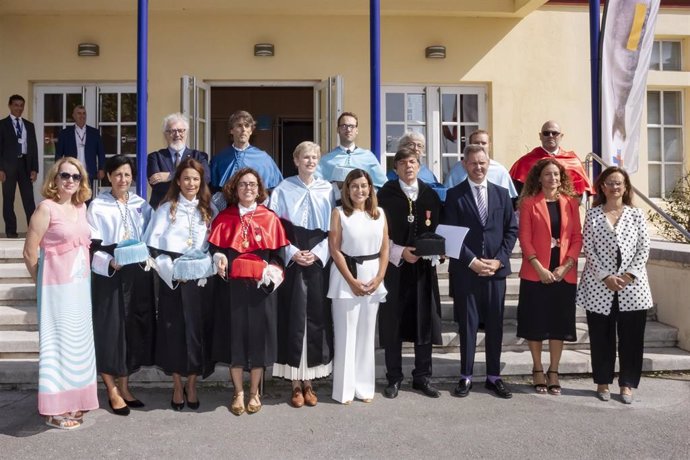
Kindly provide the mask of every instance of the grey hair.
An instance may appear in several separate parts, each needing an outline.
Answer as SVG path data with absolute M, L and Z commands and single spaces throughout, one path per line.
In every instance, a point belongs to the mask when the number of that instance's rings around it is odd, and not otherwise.
M 175 112 L 168 115 L 163 119 L 162 129 L 164 133 L 168 128 L 171 123 L 177 121 L 181 122 L 185 125 L 185 129 L 189 130 L 189 118 L 185 115 L 179 112 Z
M 426 145 L 425 135 L 416 131 L 406 131 L 400 138 L 398 144 L 398 148 L 404 147 L 411 141 L 420 140 Z
M 482 152 L 486 155 L 488 160 L 488 154 L 485 149 L 484 146 L 477 144 L 467 144 L 463 150 L 463 158 L 466 158 L 468 154 L 473 153 Z

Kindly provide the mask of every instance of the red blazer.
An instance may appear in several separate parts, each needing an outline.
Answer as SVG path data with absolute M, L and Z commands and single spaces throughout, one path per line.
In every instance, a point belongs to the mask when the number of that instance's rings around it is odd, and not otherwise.
M 534 196 L 523 198 L 519 208 L 519 240 L 523 256 L 522 266 L 519 274 L 521 278 L 532 281 L 541 281 L 528 259 L 535 255 L 541 264 L 548 270 L 551 254 L 551 234 L 550 219 L 544 194 L 541 192 Z M 575 262 L 573 268 L 566 273 L 564 280 L 571 284 L 577 284 L 577 261 L 582 248 L 582 241 L 581 224 L 578 199 L 564 196 L 560 196 L 559 201 L 561 216 L 560 241 L 560 256 L 559 265 L 563 264 L 566 257 L 571 257 Z

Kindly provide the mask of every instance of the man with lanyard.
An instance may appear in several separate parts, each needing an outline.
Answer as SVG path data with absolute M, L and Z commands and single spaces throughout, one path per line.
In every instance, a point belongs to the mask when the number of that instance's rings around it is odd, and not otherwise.
M 337 122 L 340 145 L 323 157 L 317 167 L 316 176 L 331 182 L 342 182 L 350 171 L 357 168 L 362 169 L 371 176 L 374 185 L 378 190 L 386 183 L 387 177 L 380 163 L 371 151 L 355 146 L 355 140 L 358 134 L 358 118 L 353 112 L 343 112 L 338 118 Z
M 58 138 L 55 155 L 56 160 L 62 157 L 67 156 L 75 157 L 85 166 L 91 182 L 95 180 L 102 180 L 105 176 L 105 152 L 99 131 L 96 128 L 86 125 L 87 114 L 84 105 L 78 105 L 73 110 L 72 116 L 75 124 L 66 128 L 59 133 Z
M 35 205 L 33 193 L 33 182 L 36 180 L 39 168 L 36 136 L 34 124 L 22 118 L 25 102 L 23 97 L 17 94 L 10 96 L 8 106 L 11 114 L 0 122 L 0 182 L 2 182 L 3 206 L 3 217 L 5 224 L 7 238 L 18 238 L 16 215 L 14 211 L 14 201 L 17 184 L 19 188 L 22 201 L 28 223 L 35 209 Z

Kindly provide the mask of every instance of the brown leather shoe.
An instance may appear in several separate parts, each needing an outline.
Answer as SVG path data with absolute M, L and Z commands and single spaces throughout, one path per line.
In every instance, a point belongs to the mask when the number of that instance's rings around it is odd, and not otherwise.
M 309 387 L 304 388 L 303 394 L 304 398 L 304 402 L 307 406 L 311 406 L 312 407 L 317 405 L 317 403 L 318 399 L 316 394 L 311 386 L 307 386 Z
M 301 388 L 294 388 L 292 393 L 291 402 L 292 406 L 296 408 L 299 408 L 303 406 L 305 402 L 305 398 L 303 397 L 303 393 Z

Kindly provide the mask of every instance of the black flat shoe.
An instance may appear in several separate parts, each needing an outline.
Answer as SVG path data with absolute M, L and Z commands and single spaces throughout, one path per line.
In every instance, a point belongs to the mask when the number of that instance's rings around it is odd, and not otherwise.
M 183 402 L 179 403 L 174 402 L 174 390 L 173 392 L 173 396 L 170 403 L 171 407 L 174 411 L 182 411 L 185 405 L 184 399 L 183 398 Z
M 192 402 L 188 400 L 186 390 L 184 387 L 183 392 L 184 400 L 185 400 L 188 407 L 193 410 L 197 410 L 198 409 L 200 405 L 200 400 L 199 402 L 198 397 L 196 402 Z
M 383 393 L 384 397 L 391 399 L 397 398 L 401 384 L 400 380 L 396 382 L 390 383 L 389 384 L 386 388 L 385 388 Z
M 108 399 L 109 405 L 112 411 L 115 415 L 124 416 L 128 416 L 130 413 L 130 409 L 126 404 L 124 407 L 120 408 L 114 408 L 110 399 Z
M 440 391 L 433 387 L 428 381 L 422 382 L 414 382 L 413 380 L 412 388 L 421 392 L 428 397 L 433 398 L 440 398 Z
M 126 400 L 124 400 L 127 406 L 131 408 L 140 408 L 145 407 L 145 404 L 139 400 L 137 399 L 136 399 L 129 401 L 125 399 Z
M 493 384 L 488 378 L 485 382 L 485 388 L 495 393 L 499 397 L 504 399 L 508 399 L 512 398 L 512 394 L 508 388 L 505 385 L 502 379 L 498 378 Z
M 465 397 L 469 394 L 472 387 L 472 381 L 465 378 L 461 378 L 458 384 L 454 390 L 453 395 L 457 397 Z

